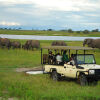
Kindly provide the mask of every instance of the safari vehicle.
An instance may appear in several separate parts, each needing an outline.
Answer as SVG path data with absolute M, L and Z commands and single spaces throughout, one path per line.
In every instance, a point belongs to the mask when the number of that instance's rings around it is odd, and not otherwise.
M 89 83 L 97 84 L 98 81 L 100 77 L 100 65 L 97 65 L 95 59 L 94 55 L 92 54 L 86 54 L 86 51 L 91 50 L 95 50 L 92 48 L 86 47 L 70 46 L 47 46 L 49 47 L 45 47 L 41 48 L 41 64 L 42 64 L 44 72 L 46 72 L 50 74 L 52 79 L 56 81 L 62 78 L 63 77 L 71 78 L 76 79 L 78 83 L 83 86 L 86 85 L 91 84 Z M 69 59 L 71 56 L 71 52 L 69 51 L 74 50 L 75 52 L 75 54 L 73 54 L 73 62 L 72 60 L 66 63 L 60 63 L 62 64 L 55 63 L 57 61 L 53 61 L 55 62 L 53 63 L 49 63 L 49 53 L 50 51 L 54 51 L 55 53 L 54 57 L 55 56 L 57 52 L 61 51 L 61 55 L 64 50 L 67 50 L 68 51 L 68 55 Z M 43 49 L 47 49 L 48 51 L 48 53 L 46 54 L 42 54 L 43 53 Z M 83 51 L 83 54 L 78 54 L 79 49 L 80 50 Z

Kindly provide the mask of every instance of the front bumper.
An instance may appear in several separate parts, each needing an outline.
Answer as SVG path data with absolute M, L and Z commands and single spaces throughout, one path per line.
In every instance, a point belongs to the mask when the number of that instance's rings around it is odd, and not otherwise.
M 96 72 L 93 74 L 89 74 L 89 71 L 87 76 L 88 78 L 99 79 L 100 81 L 100 69 L 92 69 Z
M 87 78 L 95 79 L 100 80 L 100 75 L 86 75 Z

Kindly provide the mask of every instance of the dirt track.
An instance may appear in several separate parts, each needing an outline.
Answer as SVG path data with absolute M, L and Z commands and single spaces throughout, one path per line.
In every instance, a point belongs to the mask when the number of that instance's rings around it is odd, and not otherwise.
M 42 71 L 42 67 L 35 67 L 33 68 L 16 68 L 16 72 L 20 72 L 33 71 Z

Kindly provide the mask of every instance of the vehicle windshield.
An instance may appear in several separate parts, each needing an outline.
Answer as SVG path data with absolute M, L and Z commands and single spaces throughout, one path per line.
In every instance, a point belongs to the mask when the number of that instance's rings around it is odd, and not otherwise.
M 90 55 L 86 54 L 88 55 L 77 55 L 76 58 L 77 64 L 95 64 L 95 60 L 93 55 L 92 54 Z

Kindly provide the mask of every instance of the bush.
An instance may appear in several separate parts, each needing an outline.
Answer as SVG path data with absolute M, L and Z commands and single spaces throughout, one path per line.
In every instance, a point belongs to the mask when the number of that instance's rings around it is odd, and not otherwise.
M 92 30 L 92 32 L 99 32 L 99 29 L 94 29 L 96 30 Z
M 85 34 L 89 34 L 89 30 L 84 30 L 83 33 Z
M 73 30 L 72 29 L 68 29 L 68 33 L 73 33 Z

